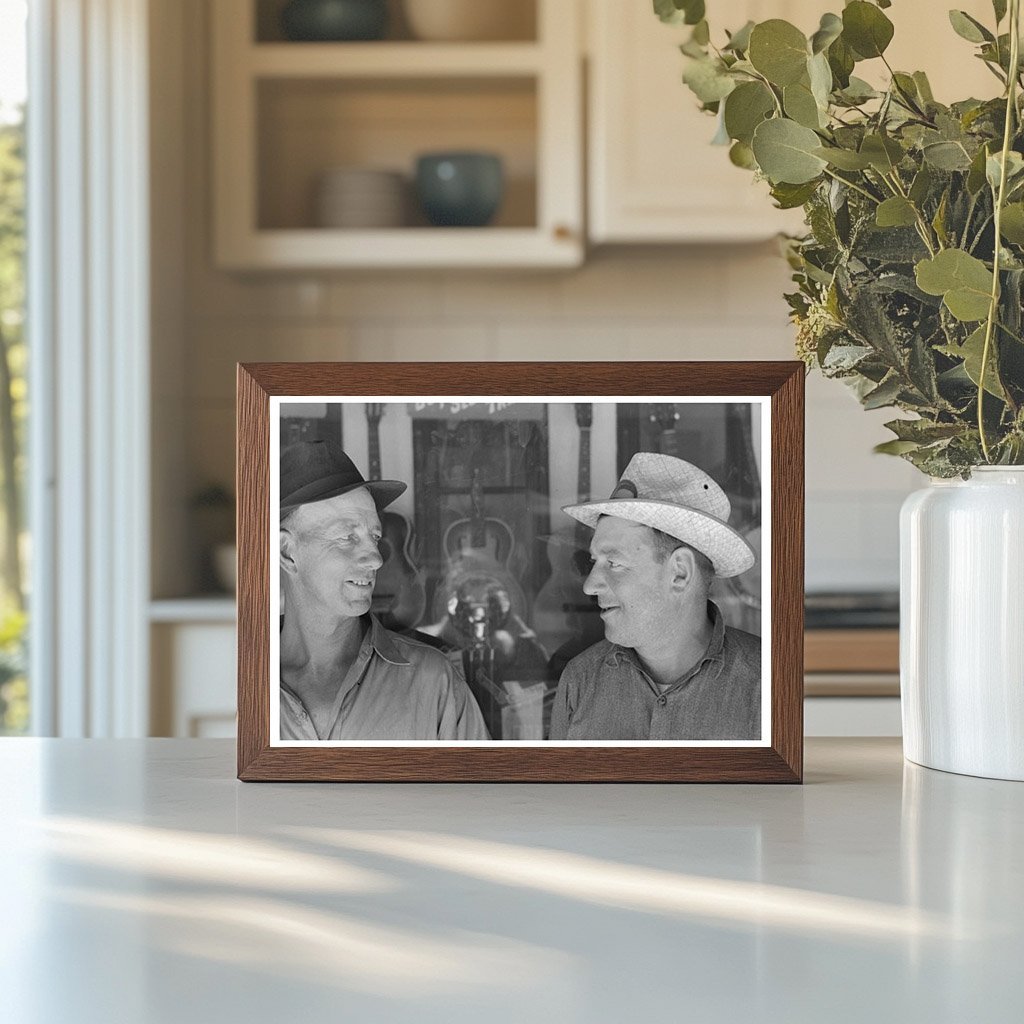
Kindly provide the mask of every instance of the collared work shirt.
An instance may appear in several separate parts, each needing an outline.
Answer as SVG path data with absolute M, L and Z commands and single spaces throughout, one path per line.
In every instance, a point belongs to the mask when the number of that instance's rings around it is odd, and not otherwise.
M 340 685 L 331 714 L 332 725 L 327 735 L 319 736 L 300 698 L 281 681 L 280 694 L 280 739 L 285 740 L 480 740 L 490 739 L 478 706 L 459 670 L 441 651 L 386 629 L 372 615 L 357 656 Z
M 718 607 L 709 602 L 709 614 L 713 620 L 712 638 L 702 660 L 663 692 L 644 668 L 634 650 L 602 640 L 569 662 L 560 679 L 552 712 L 550 739 L 633 740 L 758 740 L 761 734 L 761 638 L 725 625 Z

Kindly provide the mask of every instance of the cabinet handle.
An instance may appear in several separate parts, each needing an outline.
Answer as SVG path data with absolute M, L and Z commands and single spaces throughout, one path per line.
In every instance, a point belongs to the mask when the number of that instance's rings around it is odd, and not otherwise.
M 570 241 L 574 236 L 574 231 L 570 226 L 563 224 L 557 224 L 553 230 L 553 235 L 556 240 L 561 241 Z

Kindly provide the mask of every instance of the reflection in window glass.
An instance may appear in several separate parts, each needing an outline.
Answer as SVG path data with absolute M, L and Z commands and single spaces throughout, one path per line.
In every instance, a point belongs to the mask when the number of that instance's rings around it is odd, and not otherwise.
M 28 403 L 26 383 L 27 355 L 25 335 L 25 181 L 26 23 L 27 5 L 25 0 L 0 0 L 0 734 L 21 734 L 29 729 L 27 662 L 27 561 L 29 551 L 25 512 L 25 452 Z

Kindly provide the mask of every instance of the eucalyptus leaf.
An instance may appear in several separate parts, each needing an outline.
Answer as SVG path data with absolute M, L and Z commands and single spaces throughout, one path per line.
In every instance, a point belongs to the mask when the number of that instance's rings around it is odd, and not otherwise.
M 997 25 L 1006 17 L 1007 9 L 1007 0 L 993 0 L 993 7 Z
M 1006 156 L 1006 177 L 1007 185 L 1012 189 L 1013 183 L 1024 175 L 1024 157 L 1012 150 Z M 998 189 L 1003 167 L 1003 156 L 1002 151 L 989 156 L 986 162 L 986 177 L 993 191 Z
M 724 112 L 720 104 L 717 119 L 716 133 L 711 140 L 711 145 L 726 146 L 730 146 L 731 140 L 724 122 Z
M 948 13 L 951 25 L 958 35 L 971 42 L 978 44 L 994 40 L 996 36 L 975 19 L 963 11 L 951 10 Z
M 893 405 L 899 396 L 902 389 L 902 384 L 898 376 L 893 375 L 863 396 L 861 400 L 862 404 L 867 411 Z
M 755 26 L 751 33 L 747 57 L 758 72 L 773 84 L 782 87 L 796 83 L 805 73 L 809 51 L 807 38 L 795 26 L 781 19 L 770 19 Z
M 986 329 L 985 325 L 981 325 L 967 338 L 961 346 L 941 346 L 939 350 L 950 357 L 962 360 L 964 371 L 976 387 L 980 387 Z M 985 367 L 985 391 L 1004 401 L 1006 396 L 995 369 L 995 345 L 990 343 L 989 357 Z
M 932 295 L 941 295 L 948 309 L 959 320 L 966 322 L 976 321 L 987 317 L 989 309 L 992 273 L 981 260 L 960 249 L 946 249 L 930 259 L 922 260 L 916 267 L 916 281 L 922 291 Z
M 758 164 L 765 176 L 773 183 L 803 184 L 818 178 L 826 166 L 826 162 L 814 153 L 821 141 L 815 132 L 783 117 L 760 122 L 755 130 L 752 141 L 752 148 Z
M 915 176 L 908 194 L 909 199 L 914 203 L 918 205 L 922 204 L 929 193 L 933 184 L 935 177 L 933 173 L 927 164 L 923 164 Z
M 919 442 L 906 440 L 891 440 L 874 445 L 873 450 L 874 453 L 901 456 L 920 448 Z
M 883 54 L 891 41 L 894 33 L 893 24 L 879 8 L 865 0 L 852 0 L 844 9 L 842 17 L 844 26 L 842 37 L 856 55 L 863 59 L 875 58 Z
M 920 444 L 927 444 L 942 440 L 946 440 L 957 435 L 963 429 L 956 423 L 941 423 L 924 418 L 914 420 L 896 420 L 886 423 L 885 427 L 895 434 L 899 440 L 914 441 Z
M 779 209 L 791 209 L 803 206 L 817 189 L 817 181 L 812 181 L 807 183 L 795 184 L 782 182 L 772 185 L 771 194 Z
M 811 92 L 822 115 L 822 126 L 826 125 L 830 96 L 833 86 L 833 77 L 826 55 L 818 54 L 810 58 L 807 63 L 807 76 L 809 80 Z
M 754 21 L 748 21 L 742 28 L 731 34 L 729 41 L 723 49 L 745 54 L 749 47 L 750 37 L 752 31 L 755 25 Z
M 855 106 L 876 98 L 881 94 L 869 84 L 856 76 L 850 76 L 847 86 L 841 90 L 841 97 Z
M 769 88 L 761 82 L 745 82 L 738 85 L 725 101 L 725 126 L 731 138 L 749 145 L 756 127 L 775 111 L 775 100 Z
M 1024 203 L 1015 203 L 1007 205 L 1003 210 L 1001 216 L 1000 233 L 1004 239 L 1019 246 L 1024 246 Z
M 783 106 L 787 116 L 798 124 L 811 129 L 817 129 L 823 126 L 823 120 L 822 113 L 814 96 L 811 91 L 809 82 L 802 81 L 786 86 L 783 90 Z
M 840 89 L 844 89 L 850 84 L 851 76 L 855 66 L 855 57 L 852 51 L 841 36 L 829 46 L 827 51 L 828 59 L 836 86 Z
M 730 94 L 736 86 L 736 82 L 720 65 L 715 59 L 689 59 L 684 70 L 683 81 L 704 104 L 720 101 Z
M 926 72 L 918 71 L 913 73 L 912 77 L 917 88 L 918 94 L 926 104 L 930 104 L 934 103 L 934 96 Z
M 865 136 L 862 142 L 860 152 L 869 162 L 871 166 L 883 173 L 890 173 L 894 171 L 902 159 L 904 154 L 902 148 L 898 142 L 886 136 L 874 133 Z
M 680 24 L 695 25 L 705 17 L 705 0 L 653 0 L 653 10 L 662 22 L 670 24 Z
M 857 152 L 845 149 L 832 147 L 819 147 L 814 150 L 814 154 L 825 160 L 831 165 L 846 171 L 854 171 L 866 169 L 871 166 L 870 160 L 865 156 Z
M 732 164 L 746 170 L 758 170 L 757 163 L 752 150 L 749 145 L 741 141 L 735 141 L 731 147 L 729 153 L 729 157 Z
M 926 144 L 922 148 L 922 155 L 927 162 L 939 170 L 956 171 L 968 170 L 971 166 L 971 158 L 960 143 L 944 140 L 940 140 Z
M 812 53 L 816 55 L 820 54 L 828 48 L 841 34 L 843 30 L 843 23 L 841 18 L 831 12 L 821 15 L 819 29 L 811 36 L 811 45 Z
M 949 238 L 946 226 L 946 220 L 949 207 L 950 193 L 947 188 L 943 193 L 935 213 L 931 222 L 932 227 L 942 247 L 949 245 Z
M 965 184 L 970 195 L 975 196 L 985 185 L 987 180 L 986 175 L 986 167 L 988 155 L 987 149 L 983 147 L 976 153 L 971 162 Z
M 917 214 L 913 205 L 909 200 L 899 196 L 894 196 L 881 202 L 875 212 L 875 224 L 881 228 L 907 226 L 915 224 L 917 220 Z
M 702 19 L 694 26 L 691 38 L 694 42 L 702 46 L 707 46 L 710 41 L 710 29 L 706 19 Z

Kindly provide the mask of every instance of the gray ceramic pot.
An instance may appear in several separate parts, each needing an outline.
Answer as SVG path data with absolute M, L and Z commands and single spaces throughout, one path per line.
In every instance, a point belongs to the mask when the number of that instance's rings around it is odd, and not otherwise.
M 382 38 L 387 28 L 387 0 L 290 0 L 281 13 L 282 29 L 287 39 L 295 41 L 368 41 Z
M 446 152 L 422 155 L 417 161 L 416 176 L 417 194 L 428 220 L 435 226 L 477 227 L 487 225 L 497 212 L 504 194 L 504 176 L 501 158 L 494 154 L 478 152 Z

